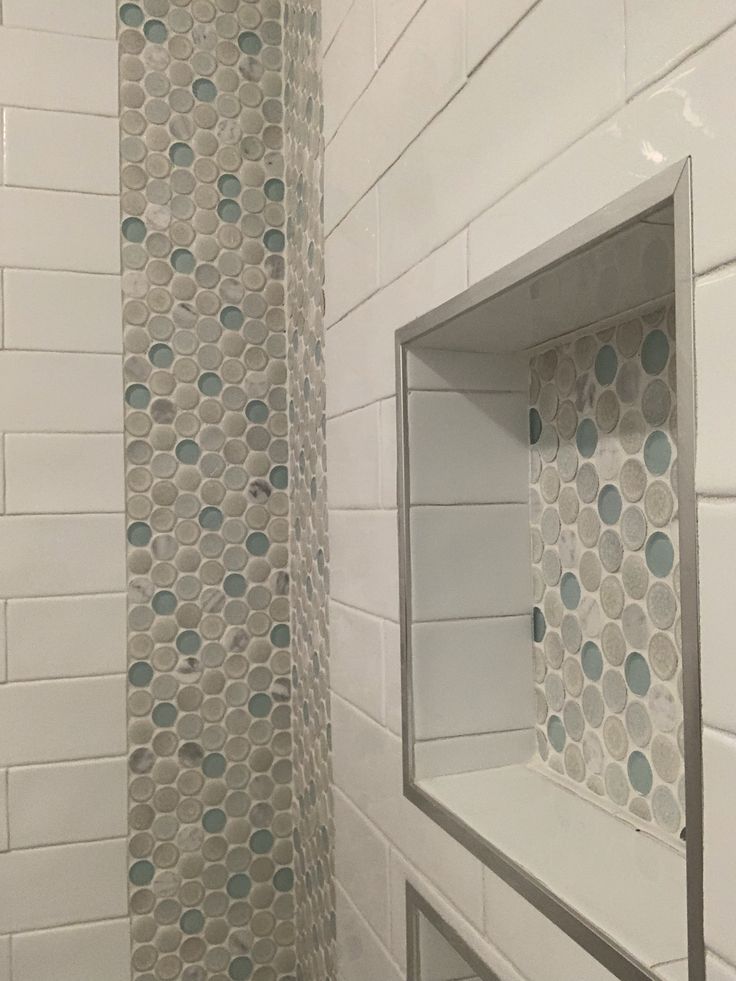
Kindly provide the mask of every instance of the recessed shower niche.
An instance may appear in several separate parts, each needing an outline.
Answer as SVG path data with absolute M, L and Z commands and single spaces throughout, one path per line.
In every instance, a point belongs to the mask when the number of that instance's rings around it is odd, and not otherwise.
M 702 809 L 694 467 L 694 418 L 689 163 L 671 168 L 595 215 L 397 333 L 404 759 L 405 794 L 621 979 L 705 978 L 702 925 Z

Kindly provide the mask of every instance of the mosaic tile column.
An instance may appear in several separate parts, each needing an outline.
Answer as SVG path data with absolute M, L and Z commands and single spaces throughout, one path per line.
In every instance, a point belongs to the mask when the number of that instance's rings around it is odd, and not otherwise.
M 328 670 L 328 556 L 325 429 L 326 423 L 323 304 L 322 171 L 322 117 L 319 0 L 294 0 L 285 6 L 285 105 L 287 212 L 287 306 L 289 338 L 290 452 L 292 480 L 292 545 L 291 564 L 294 706 L 296 925 L 299 981 L 333 981 L 335 976 L 334 832 L 330 792 L 331 778 L 329 751 L 330 721 Z
M 136 981 L 275 981 L 295 978 L 293 866 L 287 373 L 285 315 L 282 15 L 280 0 L 142 0 L 120 4 L 123 289 L 124 293 L 129 604 L 130 888 L 133 940 L 133 975 Z

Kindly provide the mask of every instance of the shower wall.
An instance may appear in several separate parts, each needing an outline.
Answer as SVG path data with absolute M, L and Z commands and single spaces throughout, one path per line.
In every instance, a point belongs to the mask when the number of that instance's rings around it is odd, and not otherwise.
M 125 879 L 126 789 L 125 736 L 125 592 L 121 322 L 118 229 L 119 200 L 117 47 L 114 4 L 87 0 L 66 4 L 5 0 L 0 24 L 0 100 L 4 149 L 0 185 L 0 254 L 3 334 L 0 357 L 0 456 L 3 466 L 0 547 L 0 974 L 1 981 L 35 981 L 52 973 L 60 981 L 103 976 L 108 981 L 127 981 L 131 975 Z
M 408 876 L 503 978 L 549 981 L 610 978 L 600 966 L 401 797 L 394 411 L 394 330 L 615 199 L 664 167 L 692 154 L 698 403 L 697 474 L 699 527 L 705 772 L 705 924 L 710 981 L 736 980 L 736 946 L 729 911 L 736 864 L 732 827 L 736 770 L 736 681 L 727 611 L 736 534 L 736 453 L 727 423 L 735 368 L 728 357 L 736 296 L 736 178 L 722 163 L 734 150 L 732 68 L 736 45 L 736 4 L 712 1 L 671 4 L 663 0 L 518 0 L 504 4 L 480 0 L 324 0 L 325 192 L 328 423 L 331 562 L 331 662 L 335 792 L 338 955 L 343 981 L 402 978 L 405 952 L 403 882 Z M 683 963 L 663 970 L 673 979 L 685 978 Z

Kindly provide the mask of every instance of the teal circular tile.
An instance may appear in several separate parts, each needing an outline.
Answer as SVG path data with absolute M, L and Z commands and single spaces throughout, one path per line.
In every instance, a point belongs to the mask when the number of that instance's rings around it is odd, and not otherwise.
M 119 15 L 122 22 L 129 27 L 140 27 L 144 21 L 144 14 L 140 7 L 134 3 L 125 3 L 120 7 Z
M 251 879 L 245 874 L 236 874 L 229 878 L 226 886 L 226 890 L 229 896 L 234 899 L 244 899 L 249 895 L 251 888 Z
M 245 31 L 240 34 L 238 38 L 238 44 L 242 53 L 250 55 L 258 55 L 263 47 L 262 42 L 259 36 L 255 33 L 251 31 Z
M 201 932 L 204 926 L 204 917 L 201 911 L 196 909 L 191 909 L 184 912 L 181 917 L 179 923 L 183 932 L 190 935 Z
M 154 674 L 153 669 L 149 663 L 144 661 L 139 661 L 131 665 L 128 671 L 128 677 L 130 684 L 136 687 L 146 687 L 152 679 Z
M 189 655 L 197 653 L 201 645 L 201 639 L 198 633 L 192 630 L 185 630 L 178 635 L 176 639 L 176 646 L 180 653 Z
M 227 198 L 235 198 L 240 194 L 242 189 L 240 180 L 234 174 L 222 174 L 218 181 L 218 190 Z
M 535 445 L 538 441 L 541 435 L 542 429 L 542 422 L 541 417 L 537 409 L 533 407 L 529 410 L 529 424 L 530 444 Z
M 181 142 L 176 142 L 170 147 L 169 156 L 174 165 L 180 167 L 190 167 L 194 160 L 194 153 L 192 149 L 188 144 Z
M 155 725 L 159 727 L 166 728 L 173 726 L 176 720 L 178 713 L 176 707 L 170 703 L 161 703 L 155 707 L 152 713 L 152 720 Z
M 582 668 L 586 676 L 593 681 L 598 681 L 601 677 L 603 670 L 603 661 L 600 649 L 593 641 L 586 641 L 582 648 L 581 655 Z
M 198 100 L 205 102 L 212 102 L 216 98 L 217 92 L 216 87 L 212 81 L 206 78 L 200 78 L 193 81 L 192 89 L 195 96 Z
M 244 316 L 242 312 L 239 308 L 232 306 L 226 306 L 221 311 L 219 317 L 220 321 L 225 328 L 231 330 L 239 330 L 242 326 L 244 322 Z
M 251 715 L 257 718 L 264 718 L 268 716 L 270 712 L 272 704 L 271 699 L 266 693 L 257 693 L 251 697 L 248 703 L 248 707 Z
M 659 578 L 665 578 L 673 568 L 675 555 L 672 543 L 667 535 L 659 531 L 652 534 L 646 542 L 645 553 L 647 565 L 651 573 Z
M 625 675 L 627 683 L 632 692 L 637 695 L 642 696 L 646 695 L 649 689 L 651 682 L 651 676 L 649 667 L 644 657 L 639 652 L 633 652 L 628 657 L 625 664 Z
M 257 400 L 251 400 L 246 407 L 245 414 L 249 421 L 262 424 L 266 422 L 269 415 L 269 411 L 267 406 L 263 401 Z
M 150 20 L 145 23 L 143 31 L 147 40 L 153 43 L 162 43 L 166 41 L 168 34 L 166 27 L 160 20 Z
M 181 441 L 176 445 L 175 452 L 177 459 L 184 464 L 196 464 L 200 456 L 200 451 L 198 445 L 192 440 L 186 439 Z
M 288 625 L 284 624 L 277 624 L 272 628 L 270 635 L 271 642 L 277 647 L 283 648 L 288 647 L 290 640 L 290 629 Z
M 226 767 L 226 761 L 224 756 L 220 753 L 211 753 L 204 757 L 202 764 L 202 769 L 205 775 L 211 778 L 219 778 L 225 773 Z
M 644 458 L 645 464 L 650 473 L 656 476 L 660 476 L 666 472 L 670 465 L 672 453 L 671 445 L 668 437 L 662 430 L 656 430 L 650 434 L 644 445 Z
M 199 522 L 202 528 L 209 530 L 218 530 L 222 525 L 224 519 L 222 512 L 219 508 L 212 506 L 203 508 L 199 515 Z
M 170 367 L 173 362 L 173 353 L 171 349 L 168 345 L 161 343 L 153 345 L 149 351 L 149 359 L 155 367 L 163 369 Z
M 145 886 L 151 883 L 153 879 L 155 871 L 153 864 L 148 861 L 142 860 L 134 863 L 129 870 L 129 879 L 132 884 L 138 886 Z
M 653 782 L 653 776 L 651 767 L 645 755 L 641 752 L 636 750 L 629 756 L 627 764 L 627 770 L 631 786 L 639 793 L 643 796 L 647 796 L 651 790 Z
M 196 264 L 193 254 L 187 249 L 180 248 L 174 250 L 171 255 L 170 260 L 171 264 L 177 273 L 188 275 L 194 271 Z
M 154 594 L 152 601 L 152 606 L 155 612 L 161 615 L 169 615 L 175 611 L 177 604 L 177 599 L 173 592 L 167 590 L 163 590 Z
M 148 405 L 150 401 L 150 392 L 148 388 L 141 384 L 132 384 L 126 389 L 125 396 L 126 403 L 132 408 L 137 409 L 145 409 Z
M 203 814 L 202 821 L 202 825 L 207 832 L 217 834 L 224 829 L 227 821 L 225 813 L 219 808 L 213 808 L 208 810 Z
M 136 217 L 125 218 L 122 224 L 122 232 L 125 239 L 129 242 L 139 244 L 143 242 L 146 237 L 146 227 L 143 221 Z
M 642 345 L 641 354 L 642 366 L 648 375 L 658 375 L 665 367 L 669 357 L 669 342 L 664 332 L 656 328 L 648 333 Z
M 269 540 L 262 532 L 254 532 L 247 537 L 246 542 L 246 548 L 252 555 L 259 556 L 265 555 L 269 548 Z
M 546 624 L 544 615 L 539 607 L 534 607 L 532 618 L 533 634 L 534 641 L 539 643 L 543 640 L 546 630 Z
M 556 715 L 552 715 L 547 722 L 547 731 L 549 740 L 554 749 L 559 753 L 563 750 L 566 740 L 566 734 L 564 726 L 560 718 Z
M 150 526 L 144 522 L 133 522 L 128 528 L 127 537 L 130 544 L 136 547 L 144 547 L 149 544 L 152 536 L 152 532 Z
M 247 981 L 251 978 L 253 965 L 251 959 L 246 956 L 240 956 L 233 959 L 228 970 L 229 977 L 234 981 Z
M 605 386 L 611 384 L 615 377 L 618 366 L 618 359 L 614 348 L 610 345 L 606 345 L 601 348 L 596 357 L 595 362 L 595 375 L 600 385 Z
M 235 573 L 231 573 L 224 578 L 223 587 L 226 594 L 231 597 L 242 597 L 246 591 L 246 580 L 241 574 Z
M 264 192 L 267 198 L 272 201 L 277 202 L 283 201 L 285 194 L 285 187 L 283 181 L 275 178 L 267 180 L 264 187 Z
M 288 470 L 286 466 L 276 466 L 271 471 L 269 477 L 274 488 L 282 490 L 287 488 L 288 484 Z
M 240 205 L 235 201 L 231 199 L 222 199 L 217 206 L 217 212 L 222 221 L 229 223 L 234 223 L 240 220 L 242 212 Z
M 209 397 L 216 397 L 222 392 L 222 382 L 219 376 L 213 372 L 205 372 L 198 378 L 198 388 L 203 394 Z
M 598 511 L 602 521 L 606 524 L 611 525 L 615 524 L 621 515 L 622 505 L 621 495 L 615 485 L 611 484 L 606 484 L 601 490 L 598 497 Z
M 577 429 L 576 438 L 576 444 L 580 453 L 584 458 L 591 458 L 595 452 L 598 442 L 598 436 L 597 429 L 593 420 L 586 418 L 581 421 Z
M 273 884 L 277 891 L 282 892 L 288 892 L 293 888 L 294 880 L 293 872 L 291 868 L 280 868 L 273 877 Z
M 285 238 L 283 232 L 277 229 L 270 229 L 263 235 L 263 241 L 266 248 L 272 252 L 283 252 L 285 245 Z
M 580 586 L 577 578 L 573 572 L 567 572 L 561 577 L 560 588 L 560 592 L 562 600 L 567 609 L 572 610 L 576 609 L 580 601 L 581 593 Z
M 251 851 L 255 854 L 266 854 L 272 849 L 274 842 L 273 834 L 269 831 L 264 829 L 255 832 L 251 835 L 249 843 Z

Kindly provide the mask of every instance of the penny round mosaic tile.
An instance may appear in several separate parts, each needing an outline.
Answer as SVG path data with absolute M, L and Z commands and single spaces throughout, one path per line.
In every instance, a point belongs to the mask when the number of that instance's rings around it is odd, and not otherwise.
M 537 354 L 530 361 L 530 432 L 533 454 L 542 446 L 543 466 L 531 468 L 531 495 L 544 503 L 531 509 L 533 577 L 547 630 L 535 629 L 535 658 L 545 669 L 535 674 L 539 695 L 537 707 L 543 763 L 665 835 L 679 840 L 684 810 L 672 786 L 682 774 L 682 749 L 674 734 L 681 725 L 680 650 L 675 626 L 678 618 L 676 449 L 674 344 L 661 324 L 673 320 L 672 299 L 657 308 Z

